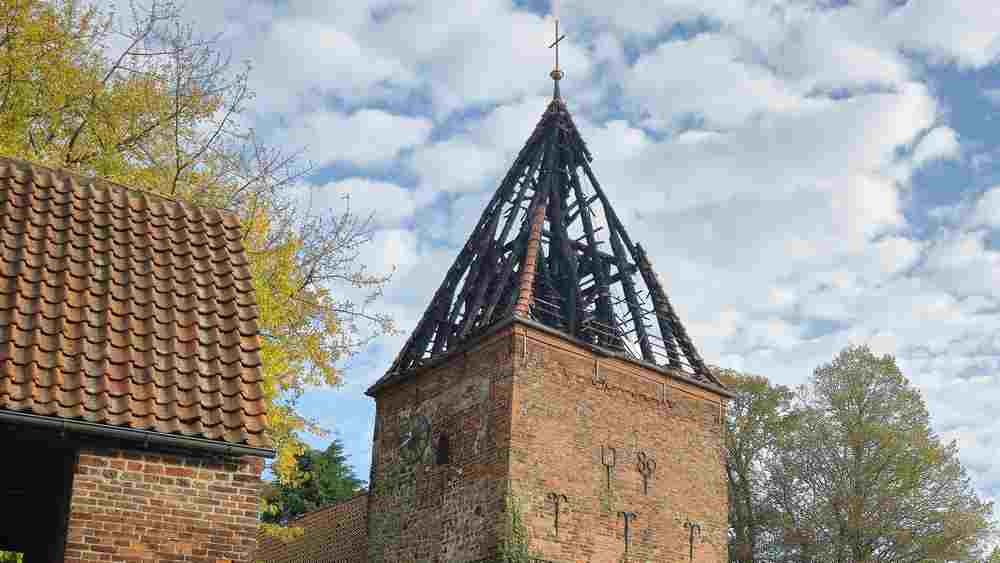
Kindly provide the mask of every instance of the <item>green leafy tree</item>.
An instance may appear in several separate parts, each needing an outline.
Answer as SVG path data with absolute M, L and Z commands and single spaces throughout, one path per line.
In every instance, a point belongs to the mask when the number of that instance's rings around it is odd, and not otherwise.
M 267 523 L 284 525 L 290 520 L 317 509 L 349 499 L 362 491 L 364 482 L 357 478 L 348 464 L 340 441 L 335 439 L 325 450 L 306 450 L 296 457 L 298 471 L 296 481 L 279 480 L 271 483 L 269 489 L 265 494 L 269 499 L 272 509 L 266 512 L 263 519 Z
M 955 442 L 944 444 L 930 428 L 928 412 L 918 390 L 904 377 L 891 356 L 876 356 L 866 347 L 847 347 L 830 363 L 817 368 L 808 384 L 799 389 L 795 426 L 781 437 L 770 474 L 772 490 L 768 493 L 783 513 L 785 560 L 849 563 L 908 563 L 983 560 L 982 546 L 992 532 L 992 504 L 980 501 L 959 461 Z
M 794 394 L 789 388 L 772 384 L 764 377 L 751 375 L 728 369 L 713 368 L 714 373 L 736 394 L 727 411 L 726 454 L 726 467 L 729 487 L 730 561 L 748 563 L 767 557 L 774 538 L 781 528 L 781 513 L 768 496 L 768 469 L 776 454 L 780 440 L 794 425 L 795 417 L 791 410 Z

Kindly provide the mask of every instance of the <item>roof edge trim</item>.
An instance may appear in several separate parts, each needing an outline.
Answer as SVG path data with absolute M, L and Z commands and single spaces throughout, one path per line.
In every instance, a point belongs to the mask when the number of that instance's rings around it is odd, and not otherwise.
M 393 386 L 406 380 L 415 373 L 439 364 L 454 356 L 465 352 L 467 348 L 475 345 L 480 341 L 517 323 L 521 323 L 526 326 L 560 338 L 582 347 L 604 357 L 613 358 L 646 368 L 676 380 L 717 394 L 728 399 L 736 399 L 736 394 L 727 388 L 679 374 L 668 368 L 630 357 L 602 347 L 580 340 L 537 321 L 517 315 L 510 315 L 481 334 L 468 340 L 462 347 L 433 358 L 425 364 L 415 368 L 399 372 L 389 372 L 367 389 L 364 394 L 374 398 L 376 393 L 386 387 Z
M 572 337 L 558 330 L 531 319 L 518 317 L 513 320 L 534 329 L 562 338 L 602 356 L 613 358 L 637 365 L 667 376 L 678 381 L 704 389 L 730 399 L 736 398 L 735 394 L 727 388 L 704 382 L 678 374 L 667 367 L 661 366 L 635 358 L 629 357 L 619 353 Z
M 90 176 L 83 172 L 56 165 L 7 156 L 0 155 L 0 161 L 6 161 L 33 168 L 42 169 L 54 175 L 60 175 L 70 179 L 74 179 L 82 186 L 87 186 L 100 189 L 118 189 L 155 198 L 163 202 L 177 204 L 204 209 L 211 209 L 221 213 L 230 215 L 238 219 L 237 215 L 229 209 L 212 205 L 190 203 L 169 195 L 164 194 L 147 189 L 133 187 L 99 176 Z
M 274 458 L 276 454 L 275 450 L 189 436 L 163 433 L 78 420 L 53 417 L 0 409 L 0 422 L 14 422 L 39 427 L 52 428 L 79 433 L 146 443 L 188 448 L 233 456 L 247 455 L 265 458 Z

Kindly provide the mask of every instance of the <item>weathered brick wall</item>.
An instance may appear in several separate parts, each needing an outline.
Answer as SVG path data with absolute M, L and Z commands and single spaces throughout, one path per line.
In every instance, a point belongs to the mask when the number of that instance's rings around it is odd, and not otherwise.
M 302 516 L 289 524 L 290 527 L 303 529 L 303 535 L 288 541 L 273 538 L 264 534 L 260 534 L 258 551 L 254 561 L 262 563 L 362 563 L 366 562 L 367 536 L 367 511 L 368 499 L 367 494 L 361 494 L 349 500 L 317 510 Z
M 630 526 L 630 561 L 688 561 L 689 531 L 684 522 L 699 524 L 701 533 L 694 546 L 694 562 L 721 563 L 727 560 L 727 487 L 723 461 L 722 406 L 718 395 L 629 362 L 598 356 L 561 338 L 530 328 L 517 326 L 512 404 L 511 479 L 513 491 L 524 512 L 532 547 L 546 559 L 557 561 L 621 562 L 625 552 L 623 511 L 638 514 Z M 640 452 L 657 463 L 645 494 L 639 466 Z M 607 470 L 602 461 L 602 445 L 610 458 L 610 447 L 617 453 L 609 491 Z M 555 501 L 550 495 L 561 495 L 558 537 L 555 531 Z
M 378 394 L 369 521 L 369 562 L 470 562 L 495 557 L 497 543 L 511 521 L 503 506 L 508 484 L 525 522 L 533 554 L 547 561 L 621 562 L 625 556 L 624 511 L 637 515 L 630 523 L 629 561 L 688 561 L 689 536 L 685 523 L 696 524 L 700 532 L 694 543 L 694 562 L 722 563 L 727 560 L 727 492 L 723 456 L 723 401 L 719 395 L 631 362 L 600 356 L 564 338 L 517 323 L 510 328 Z M 400 456 L 400 435 L 418 412 L 431 419 L 432 443 L 421 461 L 407 464 Z M 451 464 L 435 466 L 433 445 L 442 433 L 449 435 Z M 644 491 L 639 467 L 640 453 L 657 463 Z M 602 461 L 602 449 L 616 452 L 609 491 L 607 470 Z M 560 499 L 559 532 L 556 536 L 554 494 Z
M 452 356 L 439 365 L 425 369 L 406 381 L 383 390 L 376 396 L 376 419 L 368 535 L 369 539 L 368 561 L 372 563 L 426 561 L 456 562 L 481 560 L 495 553 L 497 527 L 501 523 L 508 460 L 511 359 L 510 330 L 485 339 L 464 352 Z M 430 419 L 432 440 L 421 460 L 413 463 L 400 454 L 400 437 L 417 413 Z M 435 459 L 441 435 L 447 435 L 450 457 L 447 465 L 436 465 Z
M 128 561 L 148 563 L 184 562 L 189 563 L 251 563 L 257 542 L 257 517 L 262 459 L 250 457 L 224 461 L 193 456 L 161 455 L 133 450 L 88 448 L 81 451 L 73 483 L 65 563 Z

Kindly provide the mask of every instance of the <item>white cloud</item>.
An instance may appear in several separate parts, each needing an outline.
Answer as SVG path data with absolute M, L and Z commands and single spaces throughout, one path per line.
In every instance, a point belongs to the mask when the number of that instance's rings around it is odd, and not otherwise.
M 901 46 L 925 52 L 944 61 L 953 61 L 965 66 L 982 67 L 995 62 L 1000 54 L 1000 11 L 993 2 L 986 0 L 967 0 L 944 3 L 925 0 L 908 2 L 892 12 L 886 20 Z
M 412 82 L 415 74 L 393 57 L 386 56 L 367 45 L 362 44 L 358 38 L 330 24 L 315 20 L 286 19 L 275 21 L 269 30 L 266 39 L 256 44 L 252 55 L 256 63 L 258 72 L 269 78 L 256 88 L 264 104 L 256 104 L 257 112 L 272 109 L 293 109 L 299 104 L 314 105 L 316 98 L 332 94 L 355 100 L 372 97 L 374 88 L 385 80 L 400 83 Z
M 418 206 L 417 195 L 414 191 L 405 189 L 393 183 L 376 181 L 361 177 L 352 177 L 336 182 L 308 188 L 313 210 L 318 211 L 325 209 L 343 209 L 349 204 L 352 212 L 360 217 L 372 216 L 376 224 L 385 227 L 396 226 L 402 221 L 412 217 Z
M 986 243 L 1000 226 L 1000 186 L 931 213 L 915 194 L 914 170 L 943 158 L 967 167 L 971 136 L 941 108 L 963 101 L 928 85 L 928 71 L 908 56 L 916 52 L 939 64 L 957 64 L 970 71 L 996 60 L 999 11 L 990 2 L 913 0 L 892 9 L 885 2 L 854 2 L 832 9 L 797 0 L 665 0 L 649 4 L 564 0 L 562 22 L 569 35 L 562 50 L 564 96 L 596 160 L 591 165 L 634 239 L 644 242 L 681 316 L 707 360 L 766 375 L 781 383 L 797 383 L 851 340 L 897 354 L 905 373 L 925 392 L 935 425 L 952 429 L 980 487 L 1000 492 L 1000 473 L 988 457 L 1000 434 L 986 414 L 1000 396 L 984 375 L 1000 367 L 1000 323 L 997 311 L 1000 255 Z M 231 2 L 204 8 L 207 22 L 223 21 L 256 60 L 263 101 L 259 118 L 288 123 L 271 139 L 291 146 L 310 145 L 309 155 L 321 165 L 337 161 L 380 170 L 380 178 L 341 178 L 316 188 L 317 200 L 338 204 L 337 196 L 350 193 L 355 209 L 376 210 L 381 222 L 371 267 L 400 267 L 383 303 L 407 330 L 414 325 L 495 188 L 545 108 L 551 85 L 550 23 L 503 0 L 455 3 L 447 0 L 331 3 L 314 0 L 247 10 Z M 676 22 L 706 24 L 703 34 L 662 38 Z M 930 215 L 946 224 L 939 231 L 922 232 L 914 219 Z M 388 168 L 403 169 L 408 189 L 382 178 Z M 677 131 L 677 118 L 692 114 L 702 118 Z M 936 194 L 965 186 L 932 186 Z M 392 338 L 386 348 L 401 346 L 402 338 Z M 395 348 L 377 358 L 385 365 Z
M 1000 186 L 994 186 L 985 192 L 975 204 L 971 216 L 969 226 L 973 227 L 984 226 L 990 226 L 996 228 L 1000 228 Z
M 877 257 L 877 262 L 882 274 L 891 275 L 911 267 L 920 257 L 923 245 L 913 240 L 898 236 L 888 236 L 871 245 Z
M 624 2 L 592 2 L 584 0 L 562 0 L 562 19 L 567 22 L 570 28 L 583 26 L 585 19 L 591 25 L 601 25 L 611 27 L 617 32 L 626 32 L 647 35 L 656 33 L 679 21 L 694 20 L 707 9 L 711 9 L 690 1 L 665 0 L 648 4 Z
M 467 134 L 470 140 L 479 145 L 490 147 L 503 151 L 506 156 L 501 158 L 501 166 L 507 166 L 522 147 L 546 108 L 550 97 L 531 96 L 512 103 L 499 105 L 477 122 L 467 123 Z
M 378 271 L 395 271 L 402 275 L 408 274 L 419 262 L 417 235 L 412 231 L 400 229 L 386 229 L 378 232 L 373 245 L 376 249 L 373 270 Z
M 711 124 L 726 126 L 739 123 L 759 112 L 788 110 L 797 106 L 800 100 L 764 67 L 740 61 L 739 45 L 733 38 L 719 34 L 703 34 L 689 40 L 664 43 L 654 51 L 641 56 L 626 77 L 625 90 L 644 111 L 649 111 L 655 119 L 669 121 L 673 118 L 687 114 L 700 114 Z
M 411 67 L 423 69 L 427 87 L 438 110 L 447 112 L 465 105 L 509 101 L 550 89 L 552 83 L 545 77 L 552 64 L 551 52 L 544 48 L 551 40 L 551 23 L 536 15 L 513 9 L 509 3 L 496 0 L 457 3 L 450 0 L 407 1 L 377 25 L 370 25 L 365 29 L 373 44 L 394 53 Z M 560 61 L 567 75 L 570 91 L 585 83 L 590 71 L 590 61 L 573 36 L 561 43 Z M 538 69 L 536 74 L 526 73 L 524 69 Z
M 372 165 L 396 158 L 401 150 L 421 144 L 428 138 L 433 124 L 427 119 L 394 115 L 381 110 L 364 109 L 349 115 L 335 111 L 321 110 L 297 116 L 291 126 L 275 133 L 276 141 L 294 147 L 305 147 L 307 156 L 314 162 L 321 166 L 335 162 L 346 162 L 364 166 Z
M 690 329 L 695 330 L 700 334 L 719 339 L 724 339 L 729 338 L 736 334 L 745 319 L 743 313 L 731 309 L 721 311 L 713 318 L 705 322 L 691 324 Z
M 1000 286 L 996 285 L 1000 277 L 1000 253 L 986 248 L 984 238 L 986 233 L 982 230 L 972 232 L 952 232 L 933 246 L 928 253 L 925 267 L 932 280 L 944 290 L 966 295 L 1000 296 Z
M 960 153 L 960 147 L 957 134 L 951 127 L 941 126 L 933 129 L 923 137 L 913 151 L 912 162 L 914 167 L 918 167 L 931 161 L 953 159 L 958 158 Z
M 420 175 L 425 188 L 436 191 L 451 192 L 481 191 L 488 186 L 495 187 L 496 179 L 504 165 L 497 151 L 475 145 L 464 139 L 458 138 L 426 146 L 416 151 L 407 164 Z

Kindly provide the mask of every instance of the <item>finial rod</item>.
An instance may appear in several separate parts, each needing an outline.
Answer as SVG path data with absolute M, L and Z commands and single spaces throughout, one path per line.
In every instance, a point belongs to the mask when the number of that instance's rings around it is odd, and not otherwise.
M 567 36 L 564 34 L 560 36 L 559 31 L 559 21 L 558 16 L 556 13 L 555 24 L 555 41 L 548 48 L 555 48 L 555 68 L 551 71 L 550 76 L 555 82 L 554 89 L 554 99 L 560 99 L 559 82 L 565 74 L 559 69 L 559 43 Z

